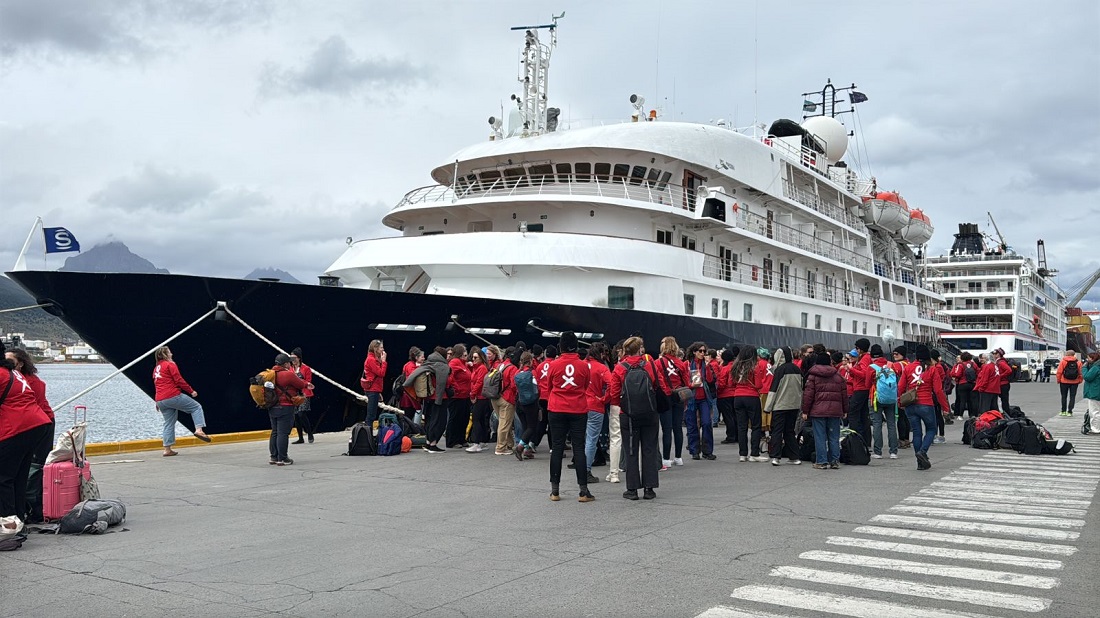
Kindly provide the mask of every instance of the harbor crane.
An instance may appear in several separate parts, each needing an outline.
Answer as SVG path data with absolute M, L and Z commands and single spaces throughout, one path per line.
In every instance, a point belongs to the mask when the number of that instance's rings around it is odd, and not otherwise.
M 987 215 L 991 224 L 996 232 L 999 243 L 999 251 L 1002 253 L 1007 252 L 1008 248 L 1007 244 L 996 223 L 991 212 L 987 211 Z
M 1049 277 L 1057 273 L 1058 269 L 1050 269 L 1048 267 L 1045 249 L 1045 244 L 1043 239 L 1038 239 L 1037 244 L 1038 274 L 1044 278 Z
M 1075 308 L 1080 301 L 1087 295 L 1092 288 L 1100 279 L 1100 267 L 1098 269 L 1074 285 L 1066 292 L 1067 296 L 1067 302 L 1066 304 L 1067 310 Z

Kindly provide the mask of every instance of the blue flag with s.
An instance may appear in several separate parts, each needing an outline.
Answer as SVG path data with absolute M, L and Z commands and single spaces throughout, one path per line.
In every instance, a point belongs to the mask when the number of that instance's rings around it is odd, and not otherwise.
M 55 253 L 80 251 L 80 247 L 79 243 L 73 234 L 63 227 L 44 228 L 43 231 L 45 238 L 45 243 L 46 253 Z

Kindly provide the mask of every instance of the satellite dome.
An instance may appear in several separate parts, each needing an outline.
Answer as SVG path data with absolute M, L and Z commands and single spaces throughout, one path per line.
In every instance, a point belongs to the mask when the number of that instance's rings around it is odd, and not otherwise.
M 819 139 L 825 148 L 825 154 L 827 161 L 831 164 L 838 162 L 845 154 L 848 141 L 847 131 L 843 124 L 834 118 L 825 116 L 817 116 L 806 119 L 801 126 L 809 133 Z

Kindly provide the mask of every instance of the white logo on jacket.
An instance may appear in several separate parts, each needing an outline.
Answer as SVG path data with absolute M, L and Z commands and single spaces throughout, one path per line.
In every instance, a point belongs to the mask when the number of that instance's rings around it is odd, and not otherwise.
M 24 377 L 20 372 L 16 370 L 12 370 L 11 373 L 14 379 L 18 381 L 22 384 L 22 393 L 32 389 L 31 387 Z
M 563 379 L 562 388 L 566 388 L 570 386 L 578 387 L 574 379 L 575 371 L 575 366 L 571 364 L 565 366 L 565 376 Z

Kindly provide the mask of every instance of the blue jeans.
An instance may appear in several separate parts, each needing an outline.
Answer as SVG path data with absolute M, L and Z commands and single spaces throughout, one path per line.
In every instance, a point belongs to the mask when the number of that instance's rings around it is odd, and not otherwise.
M 876 408 L 871 408 L 870 415 L 872 424 L 873 442 L 873 453 L 882 455 L 883 437 L 882 428 L 884 421 L 887 427 L 889 454 L 896 454 L 898 450 L 898 436 L 896 418 L 896 404 L 875 403 Z
M 601 412 L 589 411 L 588 410 L 584 450 L 586 456 L 587 468 L 590 472 L 595 454 L 599 438 L 603 427 L 605 415 Z
M 378 413 L 381 394 L 376 392 L 366 392 L 367 400 L 367 405 L 365 421 L 369 426 L 373 426 L 373 423 L 378 420 L 379 413 Z
M 275 461 L 284 461 L 288 459 L 289 434 L 293 424 L 295 408 L 291 406 L 277 406 L 269 409 L 269 417 L 272 431 L 269 440 L 269 448 L 270 458 Z
M 673 460 L 673 442 L 675 438 L 675 457 L 679 459 L 682 455 L 684 436 L 683 432 L 684 418 L 684 409 L 685 403 L 674 396 L 668 411 L 661 413 L 659 417 L 661 430 L 663 460 Z
M 840 431 L 841 419 L 834 417 L 812 417 L 813 430 L 815 440 L 816 464 L 838 463 L 840 458 Z
M 178 413 L 182 412 L 191 415 L 196 430 L 205 427 L 205 420 L 202 406 L 194 399 L 186 394 L 182 393 L 173 397 L 157 402 L 156 404 L 164 419 L 162 438 L 164 447 L 171 447 L 175 442 L 175 426 L 178 419 Z
M 937 433 L 937 426 L 934 406 L 930 405 L 914 404 L 906 407 L 905 411 L 910 423 L 913 433 L 913 439 L 912 444 L 915 452 L 927 453 Z M 923 437 L 922 434 L 922 422 L 923 424 Z
M 685 413 L 685 419 L 688 438 L 688 450 L 693 455 L 713 452 L 713 441 L 712 410 L 708 399 L 689 399 L 687 403 L 687 409 Z
M 712 428 L 717 426 L 721 418 L 719 410 L 717 404 L 717 398 L 708 398 L 707 402 L 710 408 L 711 414 L 711 420 Z

